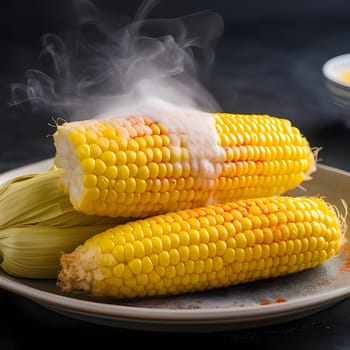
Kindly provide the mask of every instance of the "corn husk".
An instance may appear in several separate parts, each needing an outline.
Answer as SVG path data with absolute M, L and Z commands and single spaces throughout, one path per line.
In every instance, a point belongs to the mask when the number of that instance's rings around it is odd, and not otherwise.
M 60 257 L 63 252 L 69 252 L 88 238 L 113 226 L 125 222 L 126 218 L 115 218 L 87 215 L 74 210 L 67 196 L 59 189 L 58 182 L 61 170 L 53 168 L 44 172 L 19 176 L 1 185 L 0 190 L 0 254 L 1 260 L 0 265 L 3 270 L 12 276 L 30 278 L 57 278 Z

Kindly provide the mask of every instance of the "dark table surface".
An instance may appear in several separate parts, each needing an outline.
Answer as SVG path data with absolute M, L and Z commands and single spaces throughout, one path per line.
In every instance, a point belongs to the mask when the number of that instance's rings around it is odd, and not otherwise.
M 204 7 L 217 9 L 229 22 L 224 34 L 217 44 L 215 50 L 215 60 L 211 68 L 210 78 L 204 82 L 223 111 L 241 113 L 265 113 L 289 118 L 308 138 L 313 146 L 321 148 L 318 162 L 349 171 L 350 131 L 343 121 L 343 113 L 334 106 L 324 86 L 321 69 L 324 62 L 333 56 L 350 51 L 350 8 L 345 1 L 327 1 L 313 14 L 312 7 L 323 2 L 304 1 L 305 8 L 288 6 L 279 5 L 279 10 L 269 11 L 260 6 L 254 16 L 254 10 L 247 5 L 240 7 L 236 14 L 234 6 L 225 9 L 224 2 Z M 182 346 L 190 341 L 197 346 L 258 346 L 262 349 L 295 349 L 300 347 L 304 349 L 350 349 L 350 300 L 345 300 L 310 316 L 280 324 L 250 329 L 203 333 L 184 333 L 136 331 L 92 324 L 72 319 L 49 310 L 25 298 L 0 289 L 0 349 L 8 350 L 31 347 L 38 348 L 84 348 L 90 345 L 120 346 L 139 345 L 154 347 L 171 345 Z M 0 172 L 54 156 L 51 139 L 46 136 L 53 131 L 49 125 L 51 116 L 47 112 L 30 110 L 28 106 L 10 107 L 6 104 L 8 84 L 20 79 L 29 62 L 35 64 L 38 47 L 27 44 L 26 40 L 15 37 L 12 42 L 9 38 L 3 40 L 3 54 L 0 59 L 3 77 L 1 86 L 2 102 L 0 121 Z M 32 32 L 28 34 L 31 38 L 38 34 L 32 27 Z M 24 25 L 18 27 L 18 31 L 23 32 L 27 29 Z M 281 20 L 280 12 L 286 16 Z M 272 1 L 275 6 L 279 3 Z

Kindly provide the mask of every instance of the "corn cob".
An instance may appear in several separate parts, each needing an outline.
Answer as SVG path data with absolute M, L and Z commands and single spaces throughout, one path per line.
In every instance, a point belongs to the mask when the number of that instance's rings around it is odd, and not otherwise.
M 143 217 L 183 209 L 247 198 L 279 195 L 297 186 L 315 170 L 314 154 L 307 141 L 295 127 L 288 120 L 266 115 L 237 115 L 221 113 L 193 113 L 187 112 L 167 113 L 155 113 L 151 116 L 139 114 L 106 119 L 72 122 L 58 126 L 54 138 L 56 150 L 55 164 L 64 170 L 61 182 L 63 190 L 68 194 L 75 209 L 88 214 L 127 217 Z
M 338 211 L 319 197 L 289 197 L 285 196 L 242 200 L 229 203 L 184 210 L 141 219 L 112 228 L 89 239 L 72 252 L 61 255 L 61 268 L 57 282 L 62 291 L 84 290 L 93 296 L 106 296 L 118 298 L 128 298 L 161 295 L 172 295 L 224 287 L 257 280 L 282 276 L 318 266 L 337 253 L 344 239 L 344 224 L 340 219 Z

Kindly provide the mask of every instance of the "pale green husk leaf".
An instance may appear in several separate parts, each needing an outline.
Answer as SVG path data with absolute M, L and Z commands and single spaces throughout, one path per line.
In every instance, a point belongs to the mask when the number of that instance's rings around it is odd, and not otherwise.
M 20 176 L 8 181 L 0 186 L 0 267 L 11 276 L 29 278 L 57 278 L 60 264 L 60 257 L 63 252 L 69 252 L 90 237 L 109 228 L 126 221 L 126 218 L 114 218 L 88 215 L 75 211 L 68 198 L 59 188 L 58 184 L 61 170 L 54 168 L 44 172 Z

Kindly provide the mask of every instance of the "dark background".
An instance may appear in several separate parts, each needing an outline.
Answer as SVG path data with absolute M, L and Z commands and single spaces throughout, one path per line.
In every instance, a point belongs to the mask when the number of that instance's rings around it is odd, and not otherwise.
M 215 47 L 215 60 L 204 83 L 224 111 L 238 113 L 265 113 L 289 118 L 309 139 L 312 146 L 323 148 L 318 157 L 320 162 L 350 171 L 350 164 L 347 152 L 350 148 L 349 130 L 342 121 L 342 112 L 335 108 L 324 86 L 321 69 L 324 62 L 335 55 L 350 52 L 350 5 L 348 0 L 266 1 L 251 0 L 183 1 L 164 0 L 157 2 L 148 17 L 156 18 L 181 16 L 204 10 L 213 10 L 223 17 L 224 31 Z M 14 0 L 1 3 L 0 37 L 1 43 L 0 69 L 0 172 L 17 166 L 50 157 L 54 154 L 52 140 L 46 136 L 52 133 L 50 111 L 32 110 L 28 104 L 9 106 L 10 94 L 10 84 L 25 81 L 25 71 L 32 68 L 44 70 L 43 62 L 39 57 L 42 48 L 41 37 L 47 33 L 59 33 L 75 24 L 76 18 L 71 1 Z M 119 15 L 134 16 L 141 3 L 134 0 L 124 1 L 93 1 L 101 11 L 113 17 Z
M 223 34 L 217 43 L 215 51 L 216 56 L 209 75 L 204 82 L 207 88 L 219 103 L 223 111 L 238 113 L 265 113 L 289 118 L 309 139 L 313 146 L 321 148 L 319 162 L 349 171 L 350 131 L 343 121 L 344 114 L 334 106 L 324 86 L 321 69 L 324 62 L 335 55 L 350 52 L 350 2 L 346 0 L 283 0 L 212 1 L 204 0 L 171 1 L 167 0 L 158 3 L 150 13 L 151 17 L 176 17 L 207 9 L 214 10 L 222 16 L 225 26 Z M 61 348 L 83 348 L 98 344 L 113 347 L 141 345 L 146 347 L 185 346 L 191 341 L 200 346 L 250 346 L 257 346 L 261 349 L 350 349 L 350 301 L 346 300 L 329 309 L 303 319 L 284 324 L 257 329 L 209 334 L 178 334 L 135 332 L 92 325 L 72 320 L 45 309 L 25 299 L 6 292 L 0 292 L 0 349 L 21 349 L 31 346 L 48 349 Z M 2 2 L 0 12 L 0 172 L 53 156 L 54 152 L 51 138 L 47 137 L 53 130 L 49 125 L 51 116 L 49 111 L 33 111 L 28 104 L 14 107 L 9 105 L 9 88 L 11 83 L 24 81 L 24 72 L 30 68 L 42 69 L 42 63 L 39 58 L 42 35 L 49 32 L 59 33 L 76 20 L 70 1 L 11 0 Z M 92 2 L 112 16 L 123 14 L 133 17 L 141 1 L 126 1 L 105 0 Z

